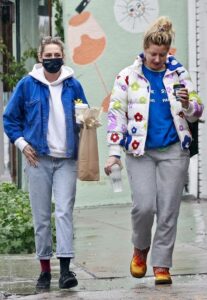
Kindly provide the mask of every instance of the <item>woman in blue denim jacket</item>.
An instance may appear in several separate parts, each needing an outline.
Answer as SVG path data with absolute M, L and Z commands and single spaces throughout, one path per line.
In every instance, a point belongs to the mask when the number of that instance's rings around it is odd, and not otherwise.
M 73 224 L 72 217 L 76 191 L 77 169 L 77 156 L 79 136 L 79 129 L 75 119 L 75 101 L 88 104 L 80 83 L 73 77 L 74 73 L 72 69 L 63 65 L 64 53 L 64 48 L 63 44 L 59 38 L 46 37 L 42 41 L 39 48 L 38 57 L 40 63 L 34 65 L 33 70 L 19 82 L 8 104 L 4 114 L 4 129 L 10 140 L 13 143 L 22 151 L 26 158 L 27 163 L 25 171 L 28 177 L 29 192 L 34 224 L 35 234 L 36 253 L 41 265 L 41 272 L 36 285 L 38 289 L 50 288 L 51 275 L 50 260 L 52 256 L 51 213 L 51 207 L 52 191 L 54 194 L 55 206 L 56 240 L 57 240 L 56 255 L 60 262 L 60 271 L 59 288 L 70 288 L 78 284 L 75 274 L 69 270 L 70 260 L 74 257 L 73 242 Z

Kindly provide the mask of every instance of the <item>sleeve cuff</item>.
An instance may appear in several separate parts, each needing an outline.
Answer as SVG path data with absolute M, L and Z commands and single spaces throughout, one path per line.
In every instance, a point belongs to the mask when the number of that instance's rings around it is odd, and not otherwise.
M 121 157 L 121 146 L 119 145 L 110 145 L 109 148 L 109 156 L 117 156 Z
M 15 144 L 16 147 L 22 152 L 24 149 L 28 144 L 29 143 L 25 141 L 23 137 L 21 137 L 17 139 L 14 144 Z
M 192 102 L 190 100 L 189 105 L 189 107 L 187 109 L 183 108 L 183 111 L 186 116 L 191 116 L 193 114 L 194 106 Z

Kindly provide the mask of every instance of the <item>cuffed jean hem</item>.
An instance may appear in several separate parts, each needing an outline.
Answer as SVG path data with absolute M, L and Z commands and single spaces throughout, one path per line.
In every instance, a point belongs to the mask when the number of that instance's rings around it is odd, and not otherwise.
M 53 254 L 46 255 L 42 256 L 44 255 L 40 256 L 36 254 L 36 258 L 39 260 L 50 260 L 52 258 Z
M 62 254 L 56 253 L 56 257 L 58 258 L 65 257 L 63 258 L 67 257 L 70 258 L 74 258 L 74 253 L 60 253 Z

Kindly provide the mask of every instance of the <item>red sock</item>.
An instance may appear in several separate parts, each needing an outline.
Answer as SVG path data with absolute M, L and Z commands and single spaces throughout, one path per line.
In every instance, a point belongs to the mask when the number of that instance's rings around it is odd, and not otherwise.
M 51 260 L 40 260 L 41 267 L 41 271 L 44 272 L 51 272 L 50 261 Z

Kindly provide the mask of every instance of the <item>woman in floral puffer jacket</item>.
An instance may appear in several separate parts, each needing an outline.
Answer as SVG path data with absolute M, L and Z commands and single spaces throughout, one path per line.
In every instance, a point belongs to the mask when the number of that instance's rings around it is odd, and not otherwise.
M 131 213 L 133 233 L 132 240 L 134 247 L 134 252 L 130 267 L 131 275 L 138 278 L 143 277 L 147 270 L 146 260 L 151 244 L 151 231 L 155 213 L 157 217 L 157 226 L 151 249 L 151 262 L 154 272 L 156 284 L 172 283 L 169 269 L 172 265 L 172 255 L 176 234 L 177 221 L 182 193 L 189 164 L 189 147 L 192 141 L 191 133 L 188 126 L 188 122 L 195 122 L 202 114 L 203 106 L 194 88 L 188 73 L 182 65 L 172 56 L 168 54 L 174 34 L 171 21 L 165 17 L 161 17 L 149 28 L 144 37 L 144 53 L 137 57 L 134 64 L 122 70 L 116 78 L 111 97 L 108 115 L 108 133 L 109 157 L 105 166 L 106 175 L 110 175 L 112 165 L 117 164 L 121 165 L 120 157 L 122 147 L 126 153 L 126 164 L 133 202 Z M 180 89 L 175 98 L 173 86 L 178 83 L 183 84 L 184 88 Z

